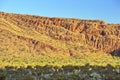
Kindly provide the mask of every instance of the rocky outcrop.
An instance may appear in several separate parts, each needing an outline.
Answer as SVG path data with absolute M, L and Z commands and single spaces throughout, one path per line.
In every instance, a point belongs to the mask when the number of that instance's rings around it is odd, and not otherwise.
M 46 50 L 47 52 L 47 48 L 52 49 L 50 50 L 55 51 L 59 50 L 55 47 L 51 45 L 49 45 L 45 43 L 38 41 L 28 38 L 23 37 L 21 36 L 17 36 L 18 39 L 22 41 L 24 41 L 28 43 L 27 46 L 29 46 L 30 50 L 30 51 L 34 50 L 38 52 L 42 49 Z

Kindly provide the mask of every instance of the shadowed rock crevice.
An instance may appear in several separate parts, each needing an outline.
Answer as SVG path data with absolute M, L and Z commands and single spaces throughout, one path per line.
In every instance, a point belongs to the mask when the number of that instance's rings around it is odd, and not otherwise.
M 115 56 L 119 56 L 120 58 L 120 48 L 111 52 L 111 55 Z

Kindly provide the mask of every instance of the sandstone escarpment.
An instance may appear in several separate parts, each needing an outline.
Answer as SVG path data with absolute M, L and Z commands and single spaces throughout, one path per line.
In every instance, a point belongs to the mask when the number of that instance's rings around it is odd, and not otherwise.
M 108 24 L 101 20 L 83 20 L 79 19 L 65 18 L 51 18 L 47 17 L 33 16 L 28 15 L 10 14 L 2 12 L 0 14 L 1 17 L 14 24 L 15 25 L 19 26 L 21 29 L 32 30 L 30 31 L 34 30 L 38 33 L 45 35 L 57 40 L 66 41 L 74 41 L 82 43 L 86 45 L 88 45 L 96 48 L 96 49 L 111 53 L 112 52 L 117 51 L 115 52 L 119 53 L 120 45 L 120 24 Z M 34 41 L 32 42 L 36 45 L 39 45 L 39 42 Z M 49 47 L 53 49 L 55 49 L 55 48 L 49 45 L 43 45 Z

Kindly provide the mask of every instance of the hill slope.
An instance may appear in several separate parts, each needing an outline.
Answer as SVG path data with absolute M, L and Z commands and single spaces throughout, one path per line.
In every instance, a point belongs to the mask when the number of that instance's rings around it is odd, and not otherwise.
M 69 54 L 70 49 L 79 48 L 78 45 L 87 45 L 87 47 L 90 51 L 92 49 L 89 49 L 91 46 L 99 50 L 106 51 L 104 52 L 109 52 L 118 51 L 119 54 L 120 44 L 120 24 L 107 24 L 103 21 L 99 20 L 82 20 L 78 19 L 62 18 L 53 18 L 36 16 L 24 15 L 14 14 L 10 14 L 2 12 L 0 14 L 0 23 L 1 29 L 7 30 L 8 31 L 15 35 L 16 35 L 16 37 L 19 41 L 28 43 L 27 47 L 30 48 L 29 51 L 34 51 L 31 49 L 35 49 L 35 51 L 40 51 L 37 49 L 48 48 L 55 51 L 53 52 L 57 52 L 55 50 L 59 51 L 63 51 L 63 53 L 68 52 Z M 76 47 L 75 45 L 74 43 L 76 43 Z M 71 45 L 70 43 L 71 41 Z M 77 51 L 78 52 L 79 49 Z M 77 50 L 73 50 L 75 51 Z M 3 27 L 4 26 L 6 27 Z
M 120 54 L 120 25 L 118 24 L 107 24 L 103 21 L 99 20 L 82 20 L 78 19 L 62 18 L 54 18 L 44 17 L 29 15 L 14 14 L 8 13 L 0 12 L 0 62 L 1 66 L 3 62 L 8 62 L 3 66 L 8 65 L 12 65 L 10 64 L 8 63 L 12 61 L 13 59 L 12 64 L 15 62 L 16 62 L 16 66 L 17 65 L 19 60 L 19 64 L 23 65 L 24 63 L 22 62 L 25 62 L 25 64 L 30 64 L 36 62 L 35 64 L 41 64 L 40 58 L 45 57 L 46 57 L 51 61 L 55 62 L 51 59 L 55 58 L 56 64 L 58 63 L 63 65 L 67 59 L 68 63 L 65 64 L 74 64 L 74 61 L 76 64 L 80 64 L 83 62 L 84 64 L 88 63 L 101 65 L 105 63 L 106 64 L 111 64 L 115 62 L 119 62 L 119 60 L 113 60 L 112 56 L 107 53 L 112 53 L 114 52 L 118 54 Z M 52 62 L 46 61 L 48 62 L 44 64 L 53 64 Z M 74 59 L 70 60 L 70 62 L 68 58 L 76 58 Z M 116 63 L 117 66 L 120 63 Z M 80 59 L 80 61 L 78 60 L 76 59 Z M 22 58 L 23 60 L 20 59 Z M 27 58 L 27 63 L 26 61 Z

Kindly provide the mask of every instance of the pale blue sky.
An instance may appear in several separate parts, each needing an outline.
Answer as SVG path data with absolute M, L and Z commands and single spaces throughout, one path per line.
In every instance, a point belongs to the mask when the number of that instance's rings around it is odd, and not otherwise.
M 31 14 L 36 15 L 52 17 L 61 17 L 72 18 L 89 19 L 101 19 L 109 23 L 120 23 L 120 0 L 0 0 L 0 11 L 8 12 L 13 13 L 14 13 Z

